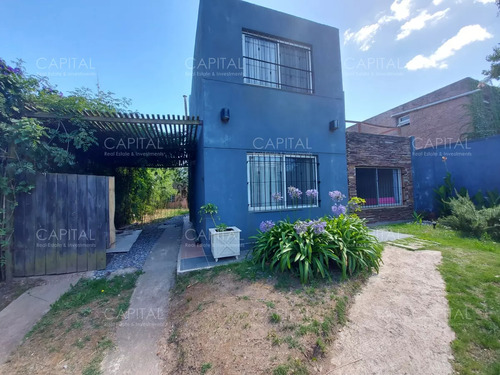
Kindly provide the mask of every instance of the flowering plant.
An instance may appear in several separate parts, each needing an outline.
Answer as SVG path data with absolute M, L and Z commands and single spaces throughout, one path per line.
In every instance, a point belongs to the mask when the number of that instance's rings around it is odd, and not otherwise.
M 332 210 L 333 216 L 338 217 L 346 213 L 346 207 L 340 203 L 340 202 L 346 198 L 346 196 L 339 191 L 337 190 L 333 190 L 335 191 L 330 191 L 329 194 L 330 197 L 334 203 L 332 207 Z

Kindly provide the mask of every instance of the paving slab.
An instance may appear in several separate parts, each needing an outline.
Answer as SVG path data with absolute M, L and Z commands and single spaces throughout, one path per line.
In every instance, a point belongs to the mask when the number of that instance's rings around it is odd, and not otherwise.
M 75 274 L 44 276 L 36 277 L 45 280 L 46 284 L 35 287 L 27 291 L 10 304 L 0 312 L 0 364 L 4 363 L 12 351 L 16 349 L 22 342 L 24 337 L 36 323 L 50 310 L 50 306 L 63 294 L 69 290 L 70 286 L 76 284 L 81 277 L 89 277 L 92 273 L 77 273 Z
M 142 231 L 143 230 L 126 230 L 121 233 L 116 233 L 116 241 L 110 248 L 105 251 L 108 253 L 120 253 L 127 252 L 131 249 L 133 245 L 137 240 Z
M 380 242 L 384 242 L 400 240 L 401 239 L 413 237 L 412 235 L 411 235 L 395 232 L 379 229 L 375 229 L 370 231 L 370 233 L 376 237 Z
M 162 336 L 166 320 L 170 289 L 174 284 L 177 259 L 182 233 L 183 220 L 181 216 L 170 220 L 165 230 L 153 248 L 143 267 L 144 274 L 139 277 L 136 287 L 132 295 L 129 308 L 117 329 L 115 341 L 116 346 L 104 359 L 101 367 L 104 375 L 136 375 L 140 374 L 155 375 L 161 373 L 161 361 L 157 356 L 159 340 Z

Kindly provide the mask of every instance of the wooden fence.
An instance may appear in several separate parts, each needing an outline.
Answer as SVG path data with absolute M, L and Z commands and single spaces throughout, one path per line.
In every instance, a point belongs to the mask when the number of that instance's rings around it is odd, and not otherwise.
M 27 276 L 51 274 L 59 274 L 101 269 L 106 268 L 106 250 L 114 239 L 114 226 L 110 221 L 113 216 L 110 210 L 110 200 L 112 201 L 111 208 L 114 209 L 114 177 L 66 174 L 37 174 L 34 182 L 35 188 L 28 194 L 19 194 L 15 213 L 13 253 L 14 269 L 14 276 Z

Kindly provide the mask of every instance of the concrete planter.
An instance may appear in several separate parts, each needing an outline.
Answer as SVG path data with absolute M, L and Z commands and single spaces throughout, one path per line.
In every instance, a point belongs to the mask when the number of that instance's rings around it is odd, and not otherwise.
M 216 261 L 217 262 L 219 258 L 235 256 L 237 260 L 240 253 L 240 234 L 241 230 L 236 227 L 228 227 L 226 231 L 217 232 L 215 228 L 209 228 L 211 244 L 211 248 L 212 254 Z

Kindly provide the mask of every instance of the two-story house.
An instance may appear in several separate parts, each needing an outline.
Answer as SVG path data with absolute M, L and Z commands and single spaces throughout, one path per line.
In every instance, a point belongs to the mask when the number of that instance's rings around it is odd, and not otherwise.
M 190 113 L 198 115 L 203 119 L 203 128 L 198 140 L 197 160 L 190 170 L 191 193 L 189 198 L 192 213 L 208 202 L 218 205 L 221 222 L 241 228 L 243 244 L 255 233 L 263 220 L 304 219 L 331 214 L 329 191 L 339 190 L 347 194 L 347 179 L 344 102 L 338 29 L 237 0 L 200 0 L 194 56 L 192 62 L 192 90 L 190 98 Z M 202 241 L 208 241 L 207 228 L 212 225 L 198 215 L 191 216 Z M 286 193 L 291 185 L 303 191 L 301 198 L 292 198 Z M 318 190 L 318 196 L 306 196 L 306 190 Z

